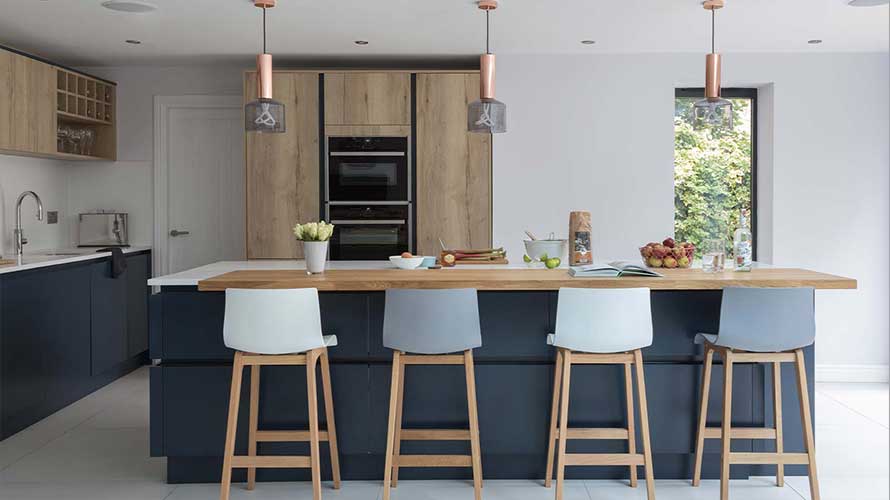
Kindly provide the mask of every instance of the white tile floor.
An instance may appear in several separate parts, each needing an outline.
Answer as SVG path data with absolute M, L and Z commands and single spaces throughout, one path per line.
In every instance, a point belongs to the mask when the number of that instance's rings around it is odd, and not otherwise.
M 165 458 L 148 458 L 148 371 L 145 367 L 74 404 L 0 443 L 0 500 L 213 500 L 218 498 L 218 484 L 172 486 L 164 483 Z M 886 384 L 818 384 L 816 397 L 818 457 L 823 500 L 890 500 L 890 387 Z M 785 488 L 776 488 L 771 477 L 732 482 L 731 493 L 732 500 L 791 500 L 810 499 L 806 477 L 790 477 Z M 473 498 L 471 483 L 458 481 L 403 481 L 393 494 L 393 500 L 453 500 Z M 645 485 L 632 489 L 616 481 L 572 481 L 566 485 L 565 500 L 645 500 Z M 552 500 L 554 492 L 533 481 L 490 481 L 485 481 L 484 496 L 486 500 Z M 233 488 L 232 500 L 311 499 L 311 486 L 307 483 L 260 483 L 254 492 L 246 492 L 240 484 Z M 701 488 L 690 488 L 688 481 L 661 480 L 655 484 L 658 500 L 718 500 L 718 481 L 704 481 Z M 325 485 L 323 499 L 376 500 L 381 495 L 379 482 L 346 482 L 338 492 Z

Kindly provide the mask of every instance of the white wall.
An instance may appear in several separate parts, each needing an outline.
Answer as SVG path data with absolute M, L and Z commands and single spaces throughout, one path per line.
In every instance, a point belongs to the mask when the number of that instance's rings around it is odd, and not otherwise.
M 767 243 L 766 253 L 777 266 L 797 266 L 856 278 L 860 283 L 857 291 L 820 291 L 817 295 L 818 343 L 817 362 L 821 365 L 880 365 L 884 372 L 888 361 L 888 290 L 890 262 L 886 255 L 890 223 L 890 184 L 888 142 L 888 54 L 784 55 L 758 54 L 726 54 L 723 69 L 725 86 L 756 86 L 764 89 L 761 111 L 761 164 L 760 209 L 773 211 L 760 221 L 761 240 Z M 494 241 L 515 258 L 522 255 L 522 231 L 527 228 L 540 235 L 553 231 L 565 238 L 570 210 L 588 210 L 592 213 L 594 253 L 597 258 L 634 257 L 639 245 L 672 234 L 673 208 L 673 88 L 702 85 L 703 55 L 655 55 L 554 56 L 510 55 L 499 57 L 498 98 L 508 104 L 508 132 L 494 138 Z
M 22 203 L 22 218 L 25 235 L 29 242 L 25 248 L 25 252 L 35 249 L 57 248 L 67 246 L 69 239 L 69 228 L 65 217 L 68 203 L 66 163 L 50 160 L 0 155 L 0 253 L 5 258 L 14 258 L 14 245 L 12 235 L 15 224 L 15 204 L 17 197 L 24 191 L 33 189 L 41 198 L 45 210 L 59 210 L 59 224 L 48 225 L 46 218 L 41 222 L 36 220 L 36 205 L 34 200 L 29 198 Z

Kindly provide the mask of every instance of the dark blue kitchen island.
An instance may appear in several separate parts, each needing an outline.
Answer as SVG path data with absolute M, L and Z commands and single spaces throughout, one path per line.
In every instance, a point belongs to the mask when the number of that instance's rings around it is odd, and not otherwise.
M 184 280 L 153 280 L 162 287 L 150 300 L 151 405 L 151 455 L 167 457 L 169 483 L 216 482 L 220 477 L 233 353 L 222 344 L 225 287 L 319 287 L 324 332 L 337 335 L 340 344 L 330 350 L 334 402 L 343 479 L 381 479 L 383 475 L 392 352 L 381 345 L 385 287 L 454 287 L 462 284 L 478 288 L 483 346 L 474 352 L 484 475 L 486 479 L 544 478 L 555 350 L 544 341 L 554 327 L 559 286 L 643 286 L 651 288 L 655 342 L 643 351 L 656 478 L 690 479 L 701 384 L 702 348 L 692 342 L 696 332 L 717 332 L 723 286 L 739 286 L 738 277 L 675 275 L 659 279 L 621 278 L 621 282 L 564 278 L 565 271 L 505 270 L 491 271 L 489 282 L 461 270 L 423 271 L 374 271 L 347 279 L 339 270 L 310 278 L 297 271 L 270 282 L 276 272 L 243 271 L 242 280 L 202 280 L 199 287 Z M 466 427 L 466 394 L 461 366 L 407 367 L 404 428 Z M 570 426 L 621 427 L 625 422 L 622 366 L 585 365 L 573 368 Z M 263 367 L 260 394 L 260 430 L 307 429 L 308 425 L 304 367 Z M 771 426 L 773 420 L 771 367 L 747 364 L 735 366 L 732 426 Z M 743 286 L 814 286 L 818 288 L 855 288 L 856 281 L 805 271 L 792 277 L 752 272 Z M 785 452 L 804 451 L 793 365 L 783 366 Z M 404 453 L 466 453 L 466 442 L 405 442 Z M 627 478 L 627 467 L 571 467 L 566 471 L 569 478 Z M 470 478 L 470 469 L 404 469 L 402 478 Z M 569 441 L 570 452 L 623 452 L 626 444 L 621 441 Z M 710 425 L 719 424 L 723 370 L 718 361 L 711 386 Z M 259 443 L 259 454 L 308 454 L 308 443 Z M 257 478 L 266 481 L 309 479 L 309 470 L 260 469 Z M 703 472 L 706 479 L 719 477 L 719 440 L 708 440 Z M 247 392 L 250 385 L 244 382 L 236 452 L 244 454 L 247 442 Z M 737 465 L 732 468 L 733 478 L 775 474 L 775 465 Z M 733 451 L 774 451 L 773 441 L 733 440 Z M 813 400 L 814 348 L 805 350 L 811 403 Z M 787 475 L 806 475 L 805 466 L 786 466 Z M 323 452 L 322 474 L 329 474 L 328 454 Z M 244 481 L 245 470 L 236 470 L 234 480 Z M 500 278 L 512 272 L 521 278 Z M 378 273 L 396 273 L 391 280 Z

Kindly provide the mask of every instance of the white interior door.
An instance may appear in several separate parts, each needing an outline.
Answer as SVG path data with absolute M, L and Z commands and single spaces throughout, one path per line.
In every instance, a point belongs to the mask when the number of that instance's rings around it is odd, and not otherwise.
M 222 97 L 186 96 L 174 98 L 158 98 L 161 123 L 161 164 L 163 183 L 161 197 L 157 202 L 166 204 L 161 211 L 167 213 L 157 219 L 156 240 L 161 240 L 160 273 L 172 273 L 222 260 L 243 260 L 245 256 L 245 214 L 243 137 L 244 133 L 240 98 Z

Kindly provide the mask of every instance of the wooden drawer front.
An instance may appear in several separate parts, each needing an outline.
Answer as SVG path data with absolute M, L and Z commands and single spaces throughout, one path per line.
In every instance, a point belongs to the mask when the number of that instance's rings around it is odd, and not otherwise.
M 324 77 L 325 105 L 325 125 L 410 125 L 410 75 L 406 73 L 325 73 Z

